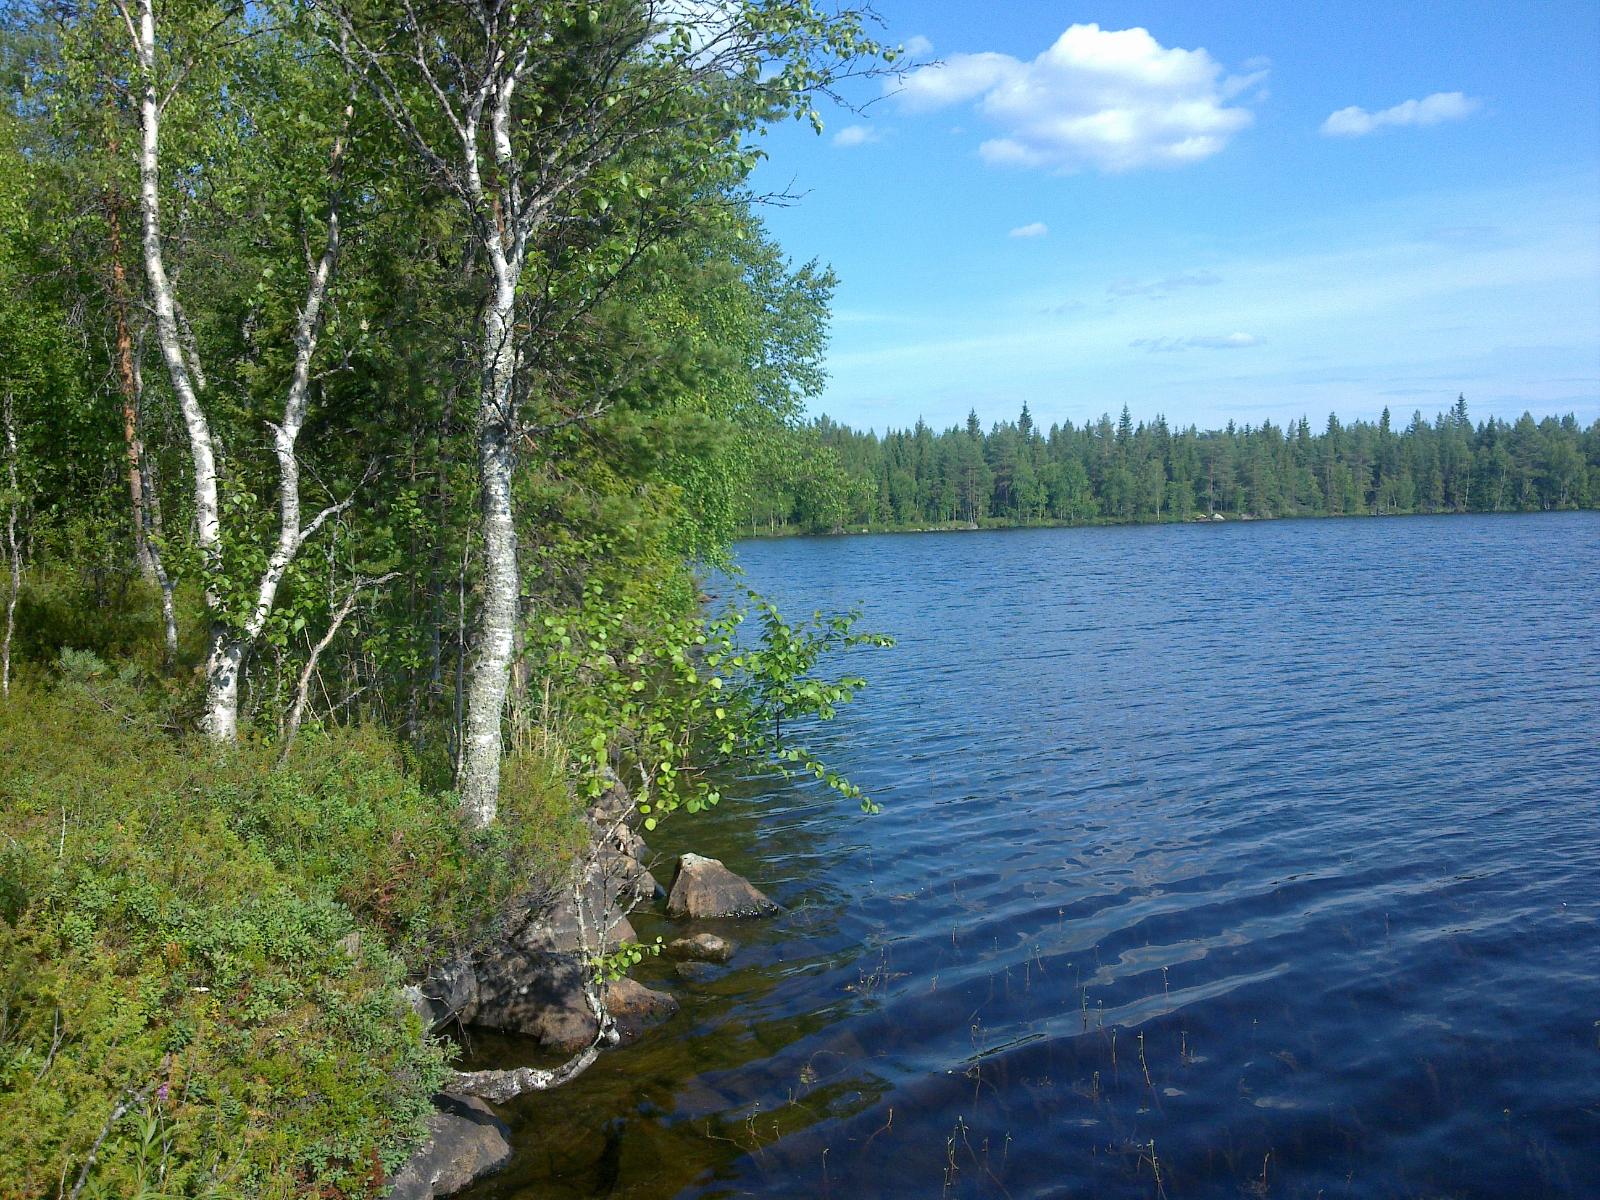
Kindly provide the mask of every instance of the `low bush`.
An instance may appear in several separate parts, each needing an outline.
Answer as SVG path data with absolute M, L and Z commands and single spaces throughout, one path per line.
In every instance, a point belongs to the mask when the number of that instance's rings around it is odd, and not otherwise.
M 406 976 L 478 934 L 512 892 L 555 873 L 579 843 L 580 827 L 559 766 L 522 764 L 506 797 L 507 819 L 486 835 L 464 828 L 451 795 L 430 794 L 414 783 L 394 742 L 363 728 L 310 733 L 280 770 L 269 747 L 247 744 L 227 752 L 172 736 L 130 702 L 134 689 L 79 655 L 66 664 L 73 678 L 52 687 L 25 684 L 0 703 L 0 1198 L 69 1194 L 83 1173 L 85 1196 L 370 1196 L 415 1143 L 448 1060 L 399 995 Z

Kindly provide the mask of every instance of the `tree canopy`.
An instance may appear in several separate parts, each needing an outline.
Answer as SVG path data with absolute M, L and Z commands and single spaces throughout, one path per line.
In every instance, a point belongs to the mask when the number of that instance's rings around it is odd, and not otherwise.
M 984 427 L 974 411 L 963 426 L 936 432 L 920 420 L 912 429 L 862 433 L 822 416 L 786 439 L 745 519 L 751 533 L 786 528 L 826 531 L 855 527 L 897 527 L 939 524 L 1182 520 L 1217 515 L 1248 517 L 1552 510 L 1600 506 L 1600 421 L 1583 429 L 1572 416 L 1471 422 L 1465 397 L 1430 421 L 1418 410 L 1403 428 L 1395 429 L 1386 409 L 1378 422 L 1342 422 L 1334 415 L 1316 432 L 1305 418 L 1283 428 L 1270 421 L 1215 430 L 1171 427 L 1164 418 L 1135 422 L 1130 411 L 1077 425 L 1068 420 L 1041 430 L 1025 403 L 1017 420 Z

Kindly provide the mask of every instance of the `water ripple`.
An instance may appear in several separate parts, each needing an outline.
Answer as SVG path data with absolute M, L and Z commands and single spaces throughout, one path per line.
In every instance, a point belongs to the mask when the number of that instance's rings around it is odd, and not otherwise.
M 726 857 L 772 886 L 791 914 L 749 938 L 738 969 L 702 987 L 666 1039 L 625 1052 L 558 1102 L 518 1110 L 530 1146 L 627 1113 L 620 1173 L 595 1174 L 583 1154 L 528 1153 L 486 1196 L 1063 1197 L 1590 1197 L 1600 1191 L 1600 515 L 1450 518 L 815 540 L 746 544 L 739 556 L 753 583 L 804 610 L 865 601 L 868 624 L 897 634 L 899 649 L 858 663 L 873 685 L 816 743 L 886 805 L 880 817 L 855 819 L 809 790 L 784 791 L 671 835 Z

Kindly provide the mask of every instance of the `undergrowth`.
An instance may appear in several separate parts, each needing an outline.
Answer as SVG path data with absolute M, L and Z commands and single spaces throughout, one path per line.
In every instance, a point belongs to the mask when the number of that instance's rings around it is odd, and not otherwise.
M 227 752 L 168 733 L 162 716 L 139 706 L 140 682 L 83 654 L 66 656 L 60 682 L 25 681 L 0 706 L 0 1198 L 69 1195 L 82 1173 L 85 1196 L 374 1196 L 419 1136 L 447 1058 L 400 996 L 405 978 L 475 937 L 512 894 L 556 874 L 581 843 L 580 825 L 560 762 L 518 762 L 499 825 L 484 834 L 463 827 L 453 796 L 427 792 L 410 776 L 394 740 L 368 727 L 310 732 L 281 769 L 271 746 L 247 743 Z

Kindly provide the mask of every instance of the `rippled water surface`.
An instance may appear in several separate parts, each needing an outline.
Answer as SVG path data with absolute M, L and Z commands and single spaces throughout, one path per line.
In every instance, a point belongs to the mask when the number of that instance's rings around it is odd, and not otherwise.
M 685 1011 L 643 1043 L 611 1055 L 577 1085 L 508 1110 L 520 1144 L 514 1169 L 473 1194 L 481 1199 L 590 1197 L 1600 1197 L 1600 515 L 1573 514 L 857 537 L 745 543 L 738 554 L 753 584 L 798 609 L 865 604 L 867 626 L 895 633 L 900 646 L 853 660 L 873 684 L 822 739 L 830 755 L 885 805 L 873 818 L 794 787 L 676 823 L 655 845 L 722 856 L 788 906 L 779 920 L 732 929 L 742 948 L 726 972 L 688 984 L 657 963 L 644 976 L 682 998 Z

